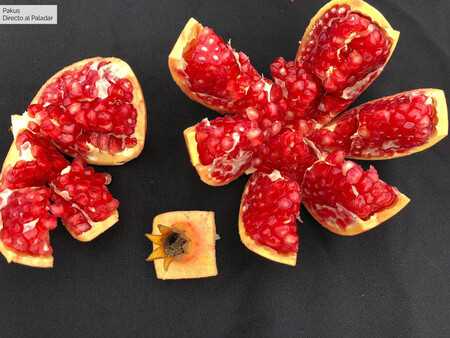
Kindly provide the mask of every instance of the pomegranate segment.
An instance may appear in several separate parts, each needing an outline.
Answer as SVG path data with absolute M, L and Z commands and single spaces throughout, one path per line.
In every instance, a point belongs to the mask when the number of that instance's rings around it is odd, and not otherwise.
M 311 21 L 303 37 L 296 61 L 301 67 L 306 69 L 318 78 L 325 93 L 317 107 L 316 118 L 320 123 L 326 123 L 343 110 L 353 101 L 378 77 L 392 53 L 398 38 L 398 32 L 394 31 L 381 14 L 374 8 L 363 2 L 352 2 L 332 1 L 323 7 Z
M 261 77 L 251 64 L 249 59 L 244 53 L 236 51 L 210 28 L 204 27 L 194 19 L 191 18 L 186 25 L 176 43 L 169 57 L 169 68 L 174 79 L 181 88 L 188 96 L 202 104 L 221 112 L 236 112 L 235 102 L 243 97 L 252 83 L 258 81 Z
M 407 155 L 422 150 L 424 145 L 428 147 L 435 143 L 447 134 L 447 121 L 446 112 L 438 112 L 438 108 L 442 106 L 442 99 L 445 107 L 445 97 L 442 91 L 431 89 L 423 89 L 400 93 L 366 103 L 343 114 L 329 125 L 315 132 L 310 138 L 317 146 L 326 151 L 344 150 L 348 157 L 366 159 L 383 159 Z M 437 135 L 439 130 L 442 135 Z
M 185 132 L 186 143 L 190 152 L 191 160 L 194 165 L 197 169 L 201 178 L 207 183 L 213 185 L 223 185 L 237 178 L 245 171 L 250 168 L 253 156 L 256 150 L 263 142 L 264 138 L 264 134 L 257 122 L 248 120 L 238 116 L 223 116 L 210 121 L 205 119 L 194 127 L 188 128 Z
M 47 257 L 52 255 L 52 248 L 50 244 L 49 231 L 54 229 L 57 225 L 57 220 L 55 216 L 49 213 L 51 190 L 44 187 L 33 187 L 14 190 L 6 189 L 0 192 L 0 211 L 1 215 L 0 230 L 0 241 L 9 249 L 20 255 Z M 8 255 L 3 252 L 6 257 Z
M 13 189 L 36 186 L 41 186 L 46 184 L 69 163 L 46 138 L 35 134 L 27 130 L 22 130 L 16 137 L 12 147 L 12 152 L 17 153 L 17 158 L 15 163 L 7 164 L 2 176 L 2 186 L 6 188 Z
M 270 173 L 274 170 L 279 170 L 284 177 L 288 177 L 296 181 L 301 184 L 306 170 L 318 159 L 313 149 L 306 143 L 302 133 L 300 130 L 285 129 L 280 133 L 274 136 L 267 142 L 260 146 L 257 153 L 254 158 L 252 166 L 257 169 L 266 173 Z
M 301 193 L 299 184 L 295 181 L 282 176 L 279 171 L 276 170 L 269 174 L 258 172 L 252 175 L 243 194 L 241 210 L 241 218 L 247 235 L 256 242 L 273 249 L 278 253 L 283 254 L 291 254 L 297 252 L 299 243 L 296 221 L 299 216 Z
M 372 166 L 365 172 L 362 167 L 351 161 L 344 160 L 344 152 L 336 151 L 327 156 L 325 160 L 317 162 L 306 172 L 303 183 L 303 202 L 318 222 L 325 226 L 336 228 L 345 234 L 346 230 L 365 222 L 373 222 L 372 218 L 382 211 L 393 207 L 399 200 L 400 193 L 393 187 L 380 180 L 376 170 Z
M 57 198 L 55 200 L 55 206 L 52 207 L 52 212 L 56 215 L 62 218 L 65 225 L 74 229 L 75 234 L 81 233 L 90 229 L 89 225 L 105 220 L 116 212 L 119 202 L 113 198 L 106 186 L 110 183 L 112 177 L 108 174 L 100 173 L 96 173 L 93 168 L 86 166 L 85 162 L 81 159 L 77 158 L 67 167 L 51 182 L 51 186 L 57 195 L 63 198 L 69 205 Z

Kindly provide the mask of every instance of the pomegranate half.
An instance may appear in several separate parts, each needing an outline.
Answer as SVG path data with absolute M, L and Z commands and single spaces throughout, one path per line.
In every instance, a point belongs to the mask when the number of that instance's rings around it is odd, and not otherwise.
M 145 103 L 140 85 L 130 66 L 122 60 L 114 57 L 95 57 L 79 61 L 62 69 L 52 76 L 41 88 L 31 102 L 27 110 L 22 116 L 22 125 L 51 139 L 54 144 L 62 151 L 68 155 L 76 157 L 83 157 L 88 163 L 100 165 L 121 165 L 137 157 L 141 152 L 144 146 L 147 120 Z

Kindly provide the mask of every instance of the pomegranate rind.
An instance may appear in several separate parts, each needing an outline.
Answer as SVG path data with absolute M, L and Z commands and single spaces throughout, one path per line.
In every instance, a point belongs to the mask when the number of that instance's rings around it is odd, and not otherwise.
M 184 59 L 183 54 L 187 46 L 189 46 L 190 42 L 196 39 L 204 27 L 195 18 L 190 18 L 181 32 L 168 57 L 168 66 L 173 79 L 183 92 L 186 95 L 192 100 L 197 102 L 213 110 L 220 112 L 225 112 L 223 109 L 217 106 L 213 106 L 204 101 L 191 90 L 184 71 L 186 67 L 186 62 Z
M 283 254 L 278 252 L 272 248 L 258 243 L 251 238 L 246 232 L 244 223 L 243 218 L 243 207 L 244 197 L 248 190 L 248 183 L 244 190 L 241 201 L 239 214 L 238 227 L 241 242 L 251 251 L 267 259 L 280 263 L 292 266 L 296 266 L 297 258 L 297 253 Z
M 15 163 L 19 160 L 20 156 L 20 155 L 19 151 L 15 145 L 15 142 L 13 142 L 10 147 L 3 163 L 1 171 L 1 175 L 3 175 L 9 168 L 13 167 Z
M 19 253 L 7 247 L 0 241 L 0 251 L 7 261 L 9 263 L 15 263 L 32 267 L 43 268 L 52 268 L 54 260 L 52 256 L 33 256 Z
M 188 241 L 187 252 L 180 256 L 175 257 L 167 270 L 165 270 L 163 260 L 158 259 L 154 261 L 155 272 L 158 279 L 187 279 L 217 276 L 218 272 L 216 262 L 215 244 L 216 242 L 216 228 L 213 211 L 174 211 L 157 215 L 153 220 L 152 234 L 159 235 L 160 231 L 158 225 L 161 224 L 169 227 L 173 227 L 177 230 L 183 232 Z
M 63 221 L 63 224 L 72 237 L 82 242 L 87 242 L 91 241 L 106 231 L 119 221 L 119 214 L 116 209 L 108 218 L 102 221 L 98 222 L 94 222 L 90 221 L 89 223 L 92 227 L 91 229 L 78 235 L 71 231 L 70 227 L 66 226 Z
M 346 227 L 345 229 L 333 223 L 324 220 L 311 208 L 309 206 L 307 201 L 303 201 L 304 206 L 317 222 L 330 231 L 338 235 L 345 236 L 355 236 L 370 230 L 391 218 L 406 206 L 411 200 L 405 195 L 397 191 L 397 197 L 395 203 L 389 207 L 374 214 L 367 220 L 363 220 L 357 217 L 354 223 Z
M 183 134 L 187 148 L 190 158 L 191 163 L 196 170 L 201 180 L 205 183 L 211 186 L 222 186 L 227 184 L 238 178 L 236 177 L 231 179 L 220 181 L 216 179 L 210 175 L 210 166 L 206 166 L 201 164 L 198 151 L 196 137 L 196 126 L 192 126 L 184 130 Z
M 147 129 L 147 115 L 146 106 L 141 87 L 139 82 L 131 67 L 124 61 L 115 57 L 93 57 L 76 62 L 60 70 L 48 79 L 39 90 L 33 99 L 30 104 L 37 104 L 46 87 L 65 72 L 68 71 L 81 70 L 87 63 L 101 61 L 109 62 L 118 66 L 128 75 L 123 77 L 127 79 L 133 84 L 133 99 L 131 103 L 137 111 L 136 124 L 135 130 L 133 136 L 137 141 L 136 145 L 131 148 L 127 148 L 119 152 L 112 154 L 101 151 L 88 142 L 89 151 L 85 157 L 86 163 L 97 165 L 106 165 L 110 166 L 117 165 L 121 165 L 134 159 L 140 155 L 144 147 Z
M 347 158 L 361 160 L 387 160 L 395 158 L 403 157 L 423 151 L 431 147 L 440 141 L 448 135 L 448 111 L 445 94 L 443 90 L 432 88 L 423 88 L 399 93 L 381 98 L 369 101 L 343 113 L 323 128 L 331 131 L 335 130 L 336 126 L 340 120 L 342 118 L 360 110 L 363 106 L 374 103 L 378 101 L 396 97 L 406 94 L 417 92 L 422 92 L 427 96 L 432 98 L 436 114 L 437 123 L 435 126 L 435 131 L 424 144 L 410 148 L 400 152 L 394 152 L 391 154 L 384 156 L 367 155 L 361 156 L 354 156 L 350 154 L 345 155 Z M 358 131 L 349 138 L 357 135 Z

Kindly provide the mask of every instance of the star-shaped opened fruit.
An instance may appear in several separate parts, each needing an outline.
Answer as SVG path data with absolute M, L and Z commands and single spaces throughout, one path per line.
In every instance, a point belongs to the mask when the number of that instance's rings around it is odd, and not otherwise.
M 188 21 L 169 56 L 169 68 L 176 83 L 190 98 L 224 115 L 211 120 L 205 119 L 183 131 L 192 164 L 204 182 L 214 186 L 228 184 L 245 173 L 252 174 L 243 194 L 239 216 L 239 230 L 242 242 L 251 250 L 269 259 L 295 266 L 299 244 L 296 221 L 299 216 L 300 202 L 322 226 L 340 235 L 356 235 L 373 228 L 394 215 L 408 203 L 409 199 L 395 188 L 380 179 L 374 166 L 365 170 L 358 164 L 347 159 L 371 160 L 390 159 L 422 151 L 437 143 L 448 134 L 447 104 L 442 90 L 429 88 L 412 90 L 378 99 L 347 110 L 350 105 L 380 74 L 394 51 L 399 35 L 379 11 L 361 0 L 334 0 L 322 7 L 312 19 L 304 34 L 294 61 L 286 61 L 283 57 L 276 58 L 270 67 L 273 80 L 263 76 L 252 66 L 249 58 L 243 53 L 235 50 L 212 30 L 193 19 Z
M 56 227 L 58 216 L 73 237 L 81 241 L 91 241 L 119 221 L 118 202 L 106 187 L 111 181 L 111 175 L 96 172 L 85 163 L 109 165 L 122 164 L 138 156 L 144 145 L 146 125 L 146 110 L 140 86 L 130 67 L 121 59 L 96 57 L 78 62 L 59 71 L 46 82 L 32 101 L 24 114 L 12 116 L 13 142 L 3 164 L 0 180 L 0 251 L 8 261 L 36 267 L 53 267 L 53 251 L 50 242 L 50 231 Z M 70 163 L 62 153 L 76 158 Z
M 157 279 L 183 279 L 209 277 L 217 275 L 217 271 L 215 251 L 215 244 L 217 237 L 214 217 L 214 213 L 209 211 L 174 211 L 158 215 L 154 218 L 152 233 L 145 236 L 153 243 L 153 250 L 147 260 L 154 262 Z

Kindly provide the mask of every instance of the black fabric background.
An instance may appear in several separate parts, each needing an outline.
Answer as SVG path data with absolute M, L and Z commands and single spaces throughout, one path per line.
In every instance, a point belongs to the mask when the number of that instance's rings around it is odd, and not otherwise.
M 412 201 L 404 211 L 373 231 L 354 238 L 338 237 L 324 230 L 302 209 L 303 224 L 299 227 L 302 240 L 299 264 L 294 268 L 270 262 L 246 250 L 239 240 L 236 224 L 240 197 L 246 177 L 219 189 L 202 184 L 189 162 L 181 131 L 204 117 L 217 115 L 186 98 L 170 78 L 166 58 L 186 20 L 192 16 L 212 27 L 225 38 L 232 38 L 233 47 L 247 52 L 259 70 L 267 74 L 270 63 L 278 54 L 291 59 L 308 21 L 325 1 L 287 0 L 243 1 L 50 1 L 58 4 L 58 26 L 0 26 L 0 155 L 5 155 L 11 141 L 9 115 L 14 112 L 21 113 L 44 81 L 58 69 L 80 59 L 97 55 L 122 57 L 133 67 L 142 84 L 148 107 L 149 134 L 144 152 L 138 159 L 121 167 L 105 168 L 113 177 L 111 190 L 120 201 L 120 223 L 91 244 L 74 241 L 61 225 L 52 235 L 56 266 L 53 270 L 41 270 L 0 262 L 0 337 L 256 337 L 450 337 L 450 214 L 449 139 L 420 154 L 400 159 L 375 163 L 382 178 L 410 196 Z M 397 49 L 382 75 L 357 102 L 362 102 L 413 88 L 436 87 L 449 91 L 449 28 L 450 2 L 446 0 L 373 0 L 372 2 L 402 34 Z M 150 230 L 152 217 L 167 210 L 215 210 L 218 231 L 222 238 L 217 244 L 218 277 L 204 280 L 160 281 L 155 278 L 153 265 L 144 261 L 152 247 L 143 235 Z

